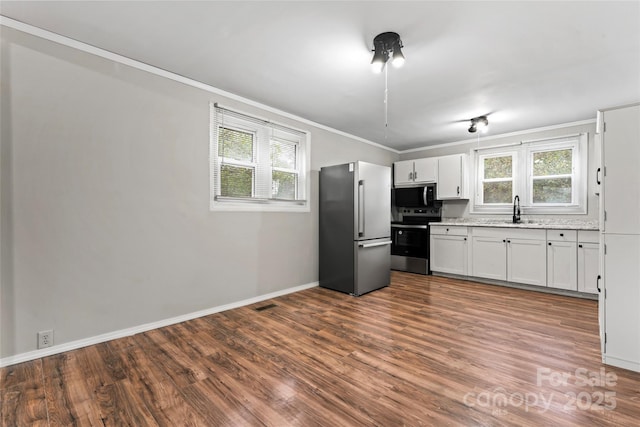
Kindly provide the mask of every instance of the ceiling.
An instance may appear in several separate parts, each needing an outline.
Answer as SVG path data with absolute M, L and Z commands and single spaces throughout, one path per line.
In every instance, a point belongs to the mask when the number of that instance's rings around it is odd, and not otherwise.
M 499 2 L 469 1 L 300 1 L 294 2 L 190 1 L 79 1 L 71 2 L 1 1 L 0 14 L 169 71 L 397 150 L 403 150 L 476 138 L 467 132 L 470 117 L 489 114 L 489 136 L 595 118 L 595 110 L 640 101 L 640 1 Z M 388 114 L 385 127 L 385 74 L 372 74 L 370 66 L 373 37 L 384 31 L 398 32 L 404 41 L 405 67 L 388 69 Z

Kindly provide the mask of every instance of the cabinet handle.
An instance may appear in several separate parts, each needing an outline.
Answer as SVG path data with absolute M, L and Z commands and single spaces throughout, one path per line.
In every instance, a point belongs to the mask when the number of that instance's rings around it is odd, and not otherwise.
M 581 248 L 584 246 L 581 244 L 579 244 L 578 247 Z
M 465 236 L 463 240 L 466 241 L 467 241 L 467 238 Z
M 551 246 L 552 244 L 553 243 L 549 242 L 548 245 Z
M 413 175 L 414 180 L 417 179 L 417 171 L 415 171 Z
M 506 241 L 506 239 L 503 239 L 503 243 L 507 242 Z
M 601 168 L 599 168 L 601 167 L 597 168 L 596 179 L 597 184 L 600 185 L 601 183 L 600 176 Z
M 564 237 L 564 234 L 562 233 L 560 233 L 560 237 Z
M 457 186 L 457 195 L 460 195 L 460 186 Z
M 601 287 L 600 289 L 599 283 L 601 279 L 601 275 L 598 275 L 597 277 L 597 281 L 596 286 L 597 290 L 600 294 L 601 291 Z
M 446 232 L 449 232 L 449 228 L 446 228 Z
M 506 240 L 508 241 L 506 242 L 510 244 L 512 242 L 510 240 Z
M 412 180 L 413 178 L 413 172 L 410 172 L 408 176 L 408 180 Z

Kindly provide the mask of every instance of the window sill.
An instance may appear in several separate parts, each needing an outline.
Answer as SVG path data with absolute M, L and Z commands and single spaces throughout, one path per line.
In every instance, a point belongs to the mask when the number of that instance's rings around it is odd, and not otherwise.
M 227 212 L 278 212 L 301 213 L 311 212 L 310 211 L 309 201 L 294 202 L 290 202 L 259 200 L 239 200 L 234 199 L 230 200 L 215 200 L 210 202 L 210 211 Z

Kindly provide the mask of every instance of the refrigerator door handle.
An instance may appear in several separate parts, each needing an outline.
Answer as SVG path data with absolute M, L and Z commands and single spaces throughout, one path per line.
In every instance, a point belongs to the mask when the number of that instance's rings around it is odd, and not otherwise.
M 365 222 L 364 209 L 365 211 L 364 204 L 364 180 L 360 180 L 358 183 L 358 235 L 363 236 L 365 232 Z
M 383 246 L 389 245 L 393 244 L 391 240 L 388 241 L 372 243 L 360 243 L 358 246 L 362 248 L 367 248 Z

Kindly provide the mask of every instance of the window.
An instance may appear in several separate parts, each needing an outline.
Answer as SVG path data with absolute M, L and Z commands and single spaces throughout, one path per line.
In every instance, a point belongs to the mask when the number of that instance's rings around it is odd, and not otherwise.
M 298 144 L 287 141 L 279 140 L 272 140 L 270 149 L 272 172 L 272 190 L 271 194 L 274 199 L 289 200 L 295 200 L 298 186 L 298 180 L 297 158 Z
M 480 159 L 481 173 L 480 171 L 481 188 L 480 195 L 482 204 L 510 204 L 514 196 L 514 188 L 513 181 L 514 163 L 512 154 L 502 155 L 482 155 Z
M 563 148 L 558 150 L 532 151 L 529 157 L 531 161 L 532 178 L 530 184 L 531 205 L 542 205 L 569 204 L 573 202 L 574 191 L 573 184 L 576 181 L 573 178 L 573 148 Z
M 212 127 L 210 149 L 211 187 L 211 210 L 222 210 L 309 211 L 305 196 L 307 192 L 306 167 L 308 160 L 306 156 L 308 135 L 303 132 L 212 105 Z
M 247 132 L 220 126 L 218 129 L 218 153 L 220 165 L 220 195 L 231 197 L 251 197 L 254 193 L 254 186 L 256 165 L 255 160 L 255 134 L 251 132 Z
M 586 213 L 587 185 L 586 173 L 587 151 L 587 134 L 529 142 L 509 146 L 504 146 L 477 150 L 475 158 L 476 172 L 476 188 L 474 201 L 472 213 L 510 213 L 515 194 L 520 196 L 522 212 L 526 214 L 575 214 Z

